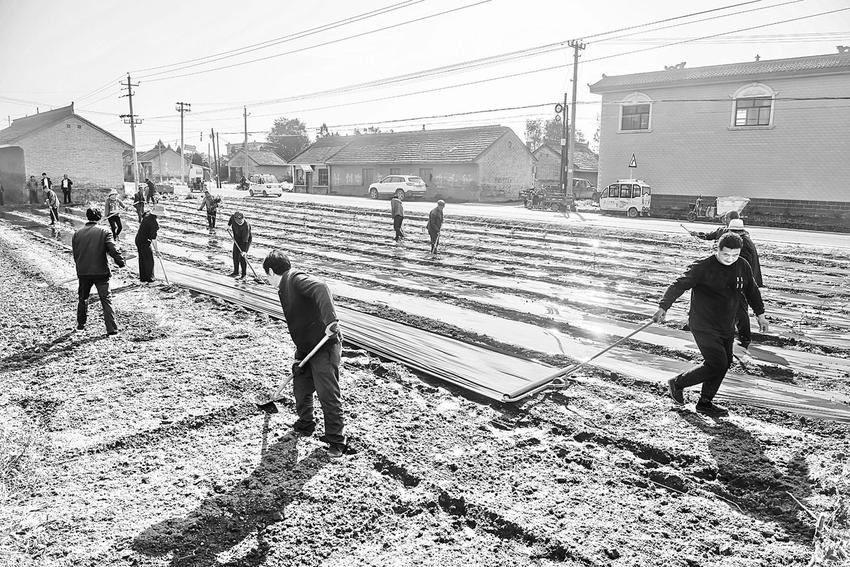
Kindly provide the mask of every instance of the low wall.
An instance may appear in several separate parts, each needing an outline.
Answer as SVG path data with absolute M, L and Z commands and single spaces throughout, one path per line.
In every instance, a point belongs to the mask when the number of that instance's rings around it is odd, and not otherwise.
M 747 225 L 843 232 L 850 232 L 850 202 L 777 199 L 760 199 L 756 198 L 751 200 L 743 211 L 743 217 Z M 652 199 L 652 216 L 685 219 L 690 205 L 695 199 L 693 195 L 663 195 L 653 194 Z M 703 203 L 711 203 L 716 197 L 703 194 Z

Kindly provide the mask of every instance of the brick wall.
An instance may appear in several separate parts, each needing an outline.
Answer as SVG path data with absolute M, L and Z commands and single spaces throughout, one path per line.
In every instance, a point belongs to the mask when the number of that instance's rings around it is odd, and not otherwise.
M 70 116 L 60 122 L 24 138 L 19 144 L 24 148 L 27 179 L 31 174 L 40 179 L 42 172 L 46 172 L 53 182 L 56 188 L 66 172 L 74 183 L 72 194 L 79 195 L 78 191 L 91 190 L 122 189 L 124 180 L 122 153 L 126 146 L 122 143 L 73 116 Z
M 431 169 L 433 178 L 428 184 L 425 198 L 431 200 L 440 198 L 453 201 L 478 201 L 480 193 L 477 178 L 478 165 L 474 164 L 389 164 L 345 165 L 331 165 L 331 194 L 362 196 L 368 195 L 368 187 L 372 180 L 363 181 L 363 169 L 373 169 L 375 182 L 389 174 L 391 169 L 399 169 L 399 175 L 419 175 L 419 169 Z
M 544 146 L 537 150 L 534 154 L 537 160 L 535 166 L 535 180 L 545 184 L 553 182 L 557 182 L 561 179 L 559 175 L 561 164 L 561 158 L 548 148 Z
M 518 200 L 521 190 L 533 187 L 534 181 L 533 175 L 534 159 L 521 139 L 512 131 L 508 131 L 476 159 L 479 169 L 479 184 L 478 201 L 488 202 L 509 201 Z
M 773 126 L 765 129 L 732 129 L 733 103 L 731 97 L 737 89 L 753 81 L 742 80 L 734 82 L 640 90 L 652 100 L 651 132 L 619 133 L 619 102 L 634 91 L 604 94 L 601 118 L 599 182 L 602 187 L 619 178 L 629 178 L 628 161 L 634 152 L 639 163 L 634 175 L 653 186 L 653 206 L 661 214 L 669 200 L 673 212 L 680 210 L 681 201 L 692 201 L 696 195 L 741 195 L 753 199 L 746 212 L 754 217 L 786 226 L 804 226 L 808 228 L 835 228 L 846 225 L 845 203 L 850 202 L 850 156 L 850 116 L 845 101 L 811 100 L 774 100 Z M 850 75 L 808 76 L 759 81 L 775 91 L 778 97 L 816 97 L 845 96 L 850 90 Z M 716 99 L 702 102 L 664 102 L 664 99 Z

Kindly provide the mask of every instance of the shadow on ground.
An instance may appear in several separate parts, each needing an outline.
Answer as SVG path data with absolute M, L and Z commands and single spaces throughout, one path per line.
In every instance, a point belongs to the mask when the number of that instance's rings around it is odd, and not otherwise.
M 215 557 L 255 533 L 257 542 L 245 556 L 228 561 L 226 565 L 245 567 L 265 564 L 269 547 L 264 538 L 265 529 L 270 525 L 283 519 L 286 506 L 299 496 L 303 487 L 328 461 L 323 450 L 317 449 L 297 463 L 297 437 L 287 436 L 266 449 L 267 425 L 264 429 L 262 457 L 257 468 L 228 492 L 210 496 L 185 517 L 172 518 L 151 526 L 135 538 L 132 546 L 135 551 L 152 556 L 161 556 L 174 552 L 170 564 L 174 567 L 197 567 L 222 564 Z

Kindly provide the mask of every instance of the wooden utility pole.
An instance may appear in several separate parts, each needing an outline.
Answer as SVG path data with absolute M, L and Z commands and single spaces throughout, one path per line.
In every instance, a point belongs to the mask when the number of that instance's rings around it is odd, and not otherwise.
M 129 115 L 120 115 L 125 123 L 129 123 L 131 127 L 131 135 L 133 158 L 133 171 L 134 189 L 138 190 L 139 178 L 139 174 L 135 132 L 135 123 L 141 123 L 141 120 L 136 118 L 133 110 L 132 95 L 133 97 L 132 87 L 138 86 L 138 83 L 135 84 L 131 83 L 130 75 L 128 72 L 126 84 L 127 94 L 121 97 L 128 97 L 129 103 Z M 122 83 L 122 88 L 125 86 Z
M 180 114 L 180 142 L 181 174 L 181 184 L 184 180 L 185 164 L 184 131 L 184 114 L 187 112 L 191 112 L 191 104 L 184 102 L 177 102 L 175 108 Z
M 578 65 L 579 51 L 585 49 L 586 45 L 577 40 L 569 40 L 568 45 L 574 48 L 573 75 L 572 84 L 572 98 L 570 116 L 568 163 L 567 166 L 567 187 L 569 198 L 569 206 L 574 209 L 574 194 L 573 190 L 574 168 L 574 156 L 576 136 L 576 107 L 577 87 Z

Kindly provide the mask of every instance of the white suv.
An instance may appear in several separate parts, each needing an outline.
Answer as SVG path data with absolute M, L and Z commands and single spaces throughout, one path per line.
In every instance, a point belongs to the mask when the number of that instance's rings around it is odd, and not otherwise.
M 424 196 L 426 191 L 426 184 L 420 177 L 407 175 L 389 175 L 377 182 L 371 184 L 368 192 L 371 199 L 378 199 L 383 196 L 389 196 L 396 195 L 402 198 L 420 198 Z
M 281 196 L 283 192 L 283 185 L 279 183 L 274 175 L 268 174 L 252 174 L 249 179 L 249 193 L 251 197 L 258 196 Z

